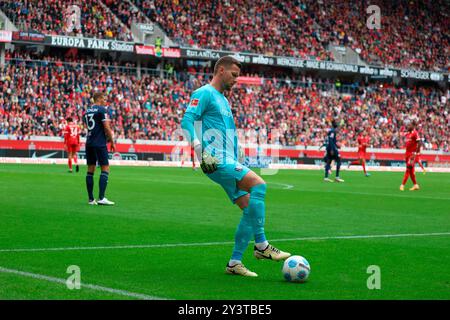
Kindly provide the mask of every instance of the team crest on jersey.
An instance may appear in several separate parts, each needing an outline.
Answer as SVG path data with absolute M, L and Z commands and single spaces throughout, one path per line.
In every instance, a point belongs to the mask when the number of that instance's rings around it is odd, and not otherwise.
M 190 104 L 189 106 L 193 107 L 197 107 L 199 102 L 199 99 L 193 99 Z

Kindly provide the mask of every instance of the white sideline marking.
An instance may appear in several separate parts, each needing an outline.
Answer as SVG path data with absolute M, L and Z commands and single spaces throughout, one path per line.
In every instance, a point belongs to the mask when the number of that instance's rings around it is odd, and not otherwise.
M 293 185 L 282 183 L 271 182 L 267 182 L 267 184 L 272 185 L 279 185 L 284 187 L 281 189 L 288 190 L 293 189 L 294 187 Z
M 87 288 L 93 290 L 115 294 L 123 296 L 145 300 L 166 300 L 166 299 L 158 297 L 137 293 L 107 287 L 96 285 L 81 283 L 81 287 Z M 6 273 L 13 274 L 25 277 L 28 277 L 40 280 L 66 285 L 66 279 L 63 279 L 44 275 L 27 272 L 22 271 L 18 270 L 5 268 L 0 266 L 0 273 Z
M 190 185 L 194 184 L 201 185 L 206 185 L 210 186 L 211 185 L 211 181 L 203 181 L 205 182 L 197 181 L 189 181 L 175 180 L 161 179 L 143 178 L 141 179 L 137 178 L 133 178 L 133 181 L 144 181 L 159 182 L 164 183 L 181 184 L 185 184 Z M 294 185 L 287 184 L 283 183 L 271 182 L 265 182 L 270 186 L 275 185 L 283 187 L 280 189 L 286 190 L 290 190 L 294 188 Z M 119 180 L 127 180 L 130 178 L 128 177 L 117 177 L 114 179 Z
M 0 252 L 31 252 L 54 251 L 65 251 L 88 250 L 97 250 L 120 249 L 133 249 L 156 248 L 185 247 L 208 246 L 216 246 L 235 244 L 231 241 L 226 242 L 214 242 L 192 243 L 164 244 L 133 245 L 104 246 L 84 247 L 70 247 L 48 248 L 24 248 L 0 249 Z M 442 232 L 440 233 L 429 233 L 407 234 L 362 235 L 338 236 L 316 237 L 289 238 L 285 239 L 275 239 L 269 240 L 272 242 L 305 241 L 324 240 L 334 240 L 357 239 L 380 238 L 418 237 L 433 236 L 445 236 L 450 235 L 450 232 Z

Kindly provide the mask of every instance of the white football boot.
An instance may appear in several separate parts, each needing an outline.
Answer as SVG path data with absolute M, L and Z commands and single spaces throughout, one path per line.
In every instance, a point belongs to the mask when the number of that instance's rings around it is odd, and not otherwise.
M 254 256 L 258 259 L 267 259 L 271 260 L 278 261 L 286 259 L 292 255 L 288 252 L 284 252 L 276 248 L 269 244 L 264 250 L 259 250 L 255 245 L 254 250 Z
M 104 198 L 102 199 L 97 201 L 98 205 L 108 205 L 110 206 L 115 204 L 114 202 L 110 201 L 106 198 Z
M 244 265 L 239 263 L 240 264 L 238 264 L 231 266 L 228 264 L 227 263 L 226 269 L 226 273 L 236 275 L 240 275 L 250 277 L 255 277 L 259 276 L 255 273 L 246 268 Z

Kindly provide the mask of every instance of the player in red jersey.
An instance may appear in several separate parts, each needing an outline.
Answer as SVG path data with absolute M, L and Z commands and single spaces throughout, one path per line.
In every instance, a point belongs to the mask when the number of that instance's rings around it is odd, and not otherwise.
M 197 170 L 195 164 L 195 151 L 193 147 L 191 146 L 187 146 L 189 147 L 181 147 L 179 150 L 179 156 L 181 160 L 181 167 L 185 166 L 184 165 L 185 160 L 187 152 L 187 149 L 185 148 L 189 148 L 190 154 L 190 159 L 192 163 L 192 170 L 196 171 Z M 182 135 L 178 138 L 181 140 L 185 139 L 184 138 Z
M 405 155 L 406 165 L 406 170 L 400 189 L 402 191 L 404 190 L 404 186 L 410 176 L 413 183 L 413 187 L 409 189 L 410 191 L 419 190 L 419 186 L 416 181 L 415 170 L 416 157 L 420 152 L 421 145 L 421 141 L 418 133 L 415 128 L 416 124 L 413 120 L 407 125 L 406 142 L 406 151 Z
M 423 165 L 421 158 L 421 155 L 419 150 L 419 153 L 416 154 L 415 159 L 415 163 L 416 163 L 421 167 L 423 174 L 426 174 L 426 170 Z M 424 140 L 421 140 L 422 144 L 423 143 L 422 141 Z
M 195 153 L 193 147 L 189 147 L 190 151 L 190 159 L 192 163 L 192 170 L 196 170 L 195 163 L 195 158 L 194 160 Z M 185 166 L 184 165 L 186 155 L 185 154 L 185 149 L 183 148 L 181 148 L 179 152 L 180 152 L 181 163 L 181 167 Z
M 416 155 L 415 159 L 416 163 L 420 166 L 423 172 L 423 174 L 426 174 L 426 171 L 424 167 L 421 159 L 421 155 L 420 152 Z M 421 125 L 419 123 L 418 128 L 418 130 L 417 130 L 420 137 L 422 137 L 421 141 L 422 145 L 424 140 L 423 137 L 423 129 Z
M 349 169 L 351 165 L 361 165 L 363 168 L 364 173 L 367 178 L 371 175 L 367 172 L 366 167 L 366 159 L 367 155 L 366 150 L 370 141 L 370 138 L 364 134 L 364 133 L 363 129 L 359 130 L 357 141 L 358 141 L 358 160 L 352 161 L 354 162 L 349 163 L 348 167 Z
M 191 145 L 190 152 L 192 164 L 192 168 L 194 171 L 197 170 L 195 164 L 195 151 L 193 147 Z
M 67 124 L 64 131 L 64 141 L 65 147 L 68 153 L 68 160 L 69 172 L 72 173 L 72 160 L 76 165 L 76 173 L 80 170 L 77 161 L 77 152 L 79 151 L 80 143 L 80 129 L 79 125 L 75 123 L 70 116 L 67 120 Z

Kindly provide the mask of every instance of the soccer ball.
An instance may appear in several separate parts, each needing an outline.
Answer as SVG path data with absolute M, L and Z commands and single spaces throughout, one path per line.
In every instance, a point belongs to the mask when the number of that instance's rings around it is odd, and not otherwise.
M 301 256 L 292 256 L 285 260 L 282 270 L 282 273 L 285 279 L 289 282 L 305 282 L 308 278 L 311 270 L 309 262 L 305 258 Z

